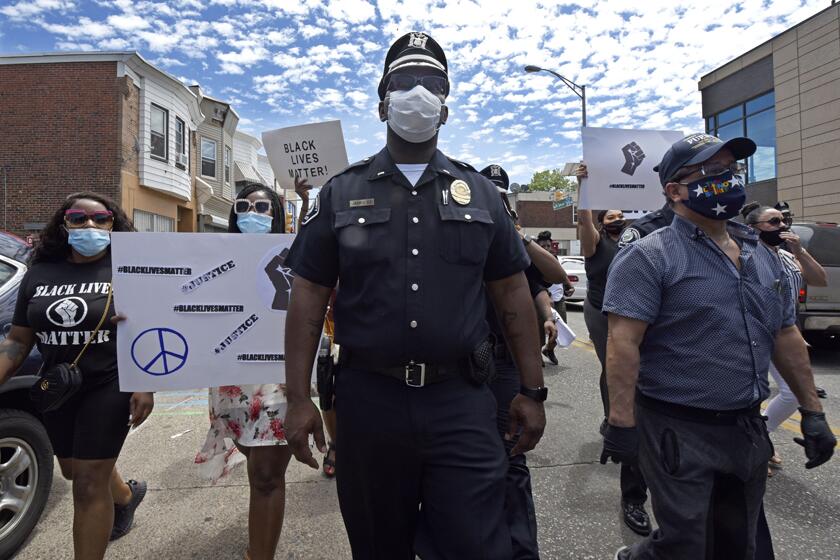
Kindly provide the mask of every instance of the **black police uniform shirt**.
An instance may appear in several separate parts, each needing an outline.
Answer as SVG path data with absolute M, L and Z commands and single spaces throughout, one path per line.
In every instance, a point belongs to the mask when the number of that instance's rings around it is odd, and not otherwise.
M 636 220 L 630 225 L 624 228 L 619 239 L 618 244 L 619 249 L 626 246 L 635 241 L 642 238 L 656 230 L 670 225 L 673 220 L 674 212 L 670 205 L 666 203 L 661 209 L 647 214 Z
M 43 357 L 45 369 L 62 362 L 72 363 L 91 337 L 105 310 L 112 275 L 110 253 L 99 260 L 87 263 L 73 263 L 66 261 L 36 263 L 28 270 L 21 283 L 12 324 L 19 326 L 31 328 L 35 333 L 37 347 Z M 109 319 L 115 314 L 112 304 L 105 322 L 92 341 L 79 363 L 85 384 L 98 384 L 112 381 L 117 378 L 116 328 Z
M 286 262 L 296 274 L 322 286 L 333 287 L 340 278 L 334 309 L 336 343 L 376 366 L 397 366 L 412 362 L 445 364 L 465 357 L 488 336 L 484 282 L 503 279 L 523 271 L 530 263 L 521 240 L 503 206 L 495 186 L 466 163 L 456 162 L 437 150 L 414 187 L 397 168 L 386 147 L 375 156 L 354 164 L 331 179 L 322 189 L 304 220 Z M 453 183 L 460 180 L 467 184 L 469 200 L 452 192 Z

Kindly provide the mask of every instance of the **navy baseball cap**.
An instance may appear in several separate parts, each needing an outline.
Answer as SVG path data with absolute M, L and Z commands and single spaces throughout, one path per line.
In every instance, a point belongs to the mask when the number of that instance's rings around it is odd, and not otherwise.
M 659 173 L 660 181 L 663 187 L 674 178 L 680 168 L 698 164 L 706 161 L 725 148 L 729 149 L 736 160 L 742 160 L 754 154 L 756 150 L 756 144 L 747 137 L 739 137 L 724 141 L 712 135 L 704 133 L 698 133 L 687 136 L 676 142 L 667 150 L 659 164 L 652 169 Z
M 496 185 L 500 192 L 505 193 L 507 192 L 509 185 L 509 179 L 505 170 L 499 165 L 494 164 L 486 167 L 480 171 L 480 174 L 487 178 Z
M 378 88 L 378 92 L 380 100 L 384 99 L 389 76 L 395 71 L 407 67 L 415 66 L 425 67 L 437 71 L 447 78 L 447 83 L 445 95 L 449 94 L 448 73 L 448 63 L 442 47 L 428 34 L 421 32 L 411 32 L 397 39 L 392 45 L 386 55 L 383 72 Z

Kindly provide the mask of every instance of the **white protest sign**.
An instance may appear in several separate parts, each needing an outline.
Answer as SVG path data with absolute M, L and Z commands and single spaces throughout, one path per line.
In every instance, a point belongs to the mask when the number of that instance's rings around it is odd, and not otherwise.
M 614 129 L 586 127 L 582 129 L 583 159 L 587 167 L 588 177 L 582 180 L 579 207 L 587 209 L 620 209 L 655 210 L 663 207 L 664 199 L 658 174 L 652 170 L 661 160 L 663 155 L 672 144 L 684 136 L 678 131 Z
M 284 335 L 286 314 L 293 277 L 283 261 L 295 236 L 286 234 L 116 233 L 112 234 L 113 287 L 116 311 L 127 318 L 117 328 L 120 389 L 125 392 L 194 389 L 225 385 L 285 383 Z
M 289 127 L 263 132 L 262 137 L 263 144 L 276 178 L 282 188 L 294 189 L 294 177 L 305 178 L 312 187 L 322 187 L 328 179 L 348 166 L 348 159 L 340 121 L 336 120 Z

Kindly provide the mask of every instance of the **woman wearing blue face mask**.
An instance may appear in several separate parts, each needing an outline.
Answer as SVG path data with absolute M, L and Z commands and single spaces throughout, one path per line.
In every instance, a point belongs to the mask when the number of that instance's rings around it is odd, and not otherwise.
M 44 361 L 44 372 L 60 363 L 71 363 L 77 359 L 82 375 L 81 388 L 57 409 L 43 414 L 44 423 L 63 476 L 72 481 L 74 510 L 73 529 L 75 558 L 103 558 L 108 541 L 125 535 L 131 527 L 135 511 L 146 492 L 145 482 L 123 481 L 114 467 L 130 426 L 138 426 L 148 417 L 153 407 L 152 393 L 124 393 L 119 390 L 117 364 L 116 329 L 110 293 L 111 280 L 110 233 L 114 231 L 133 231 L 132 223 L 116 203 L 96 193 L 79 193 L 70 196 L 52 217 L 41 234 L 28 270 L 21 283 L 10 333 L 0 345 L 0 384 L 8 379 L 37 344 Z
M 285 474 L 291 455 L 285 439 L 284 424 L 286 409 L 285 386 L 276 384 L 212 387 L 209 391 L 210 429 L 205 443 L 195 460 L 202 474 L 215 482 L 227 475 L 236 464 L 246 460 L 250 491 L 249 520 L 249 543 L 244 557 L 249 560 L 273 559 L 281 531 L 284 517 L 285 499 Z M 240 191 L 230 212 L 228 232 L 250 234 L 285 233 L 285 215 L 281 201 L 276 192 L 260 184 L 248 184 Z

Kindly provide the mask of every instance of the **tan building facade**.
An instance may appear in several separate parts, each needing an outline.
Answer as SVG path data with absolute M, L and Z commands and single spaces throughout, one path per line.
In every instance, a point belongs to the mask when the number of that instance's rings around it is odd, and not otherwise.
M 789 203 L 797 220 L 840 222 L 840 4 L 834 4 L 814 16 L 701 78 L 699 85 L 703 98 L 703 115 L 706 120 L 706 129 L 723 137 L 744 134 L 758 141 L 759 151 L 748 163 L 753 198 L 769 204 L 783 199 Z

